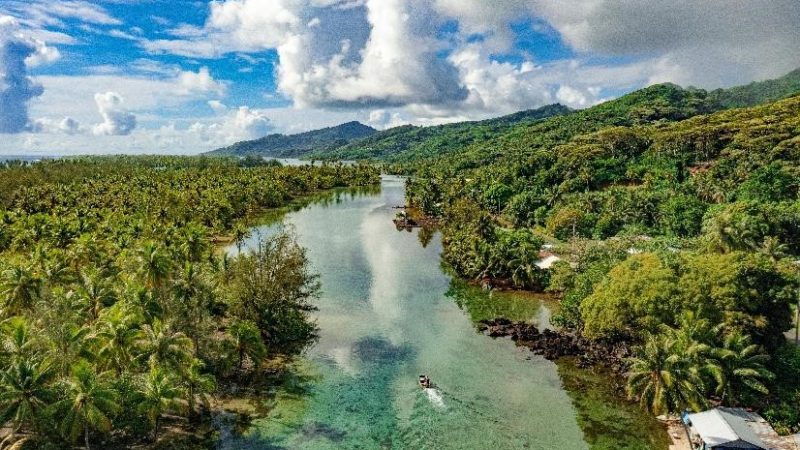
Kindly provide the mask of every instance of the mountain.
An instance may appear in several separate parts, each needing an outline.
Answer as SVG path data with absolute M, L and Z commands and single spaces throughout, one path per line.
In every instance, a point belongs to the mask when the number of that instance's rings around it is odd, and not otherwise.
M 800 69 L 797 69 L 782 77 L 777 79 L 751 83 L 747 85 L 725 89 L 718 89 L 710 92 L 709 97 L 720 105 L 723 109 L 732 108 L 738 108 L 754 106 L 787 98 L 800 92 Z
M 475 142 L 484 141 L 507 131 L 512 127 L 522 124 L 531 123 L 544 119 L 571 113 L 571 109 L 558 103 L 536 109 L 524 111 L 501 117 L 477 122 L 463 122 L 437 126 L 424 127 L 408 125 L 393 128 L 378 132 L 366 138 L 357 140 L 338 148 L 315 152 L 313 156 L 328 159 L 352 160 L 363 159 L 374 159 L 393 160 L 430 157 L 449 153 L 466 147 Z
M 210 155 L 242 156 L 253 155 L 282 158 L 293 158 L 305 156 L 316 150 L 341 147 L 354 140 L 367 137 L 378 131 L 374 129 L 355 121 L 336 126 L 292 135 L 274 134 L 255 140 L 239 142 L 227 147 L 209 152 Z
M 800 94 L 800 68 L 778 79 L 752 83 L 744 86 L 709 91 L 693 88 L 685 88 L 669 83 L 654 85 L 586 109 L 567 113 L 557 114 L 544 120 L 523 121 L 506 127 L 499 127 L 497 133 L 488 133 L 470 141 L 453 139 L 460 135 L 446 133 L 442 138 L 447 149 L 456 151 L 442 151 L 429 140 L 417 146 L 431 151 L 415 151 L 411 148 L 377 158 L 404 163 L 420 163 L 420 167 L 426 167 L 434 160 L 441 160 L 452 167 L 468 168 L 479 167 L 501 159 L 506 164 L 513 164 L 538 150 L 546 151 L 566 143 L 574 137 L 612 127 L 629 127 L 680 121 L 696 116 L 737 108 L 759 106 Z M 344 148 L 356 148 L 380 137 L 387 132 L 379 132 L 368 139 L 351 143 Z M 467 136 L 471 132 L 478 134 L 479 123 L 466 130 Z M 336 149 L 333 154 L 340 154 L 343 149 Z
M 734 108 L 750 107 L 772 102 L 800 93 L 800 68 L 778 79 L 751 83 L 747 85 L 708 92 L 701 89 L 685 88 L 668 83 L 648 87 L 584 110 L 574 111 L 563 105 L 555 104 L 483 121 L 465 122 L 425 127 L 407 125 L 379 131 L 358 122 L 352 122 L 329 128 L 293 135 L 274 134 L 258 140 L 242 142 L 209 153 L 217 155 L 288 157 L 352 160 L 369 159 L 403 163 L 445 157 L 460 160 L 464 164 L 482 164 L 489 158 L 495 158 L 512 151 L 515 147 L 538 148 L 561 144 L 573 136 L 592 132 L 607 126 L 631 126 L 657 122 L 674 122 L 694 116 Z

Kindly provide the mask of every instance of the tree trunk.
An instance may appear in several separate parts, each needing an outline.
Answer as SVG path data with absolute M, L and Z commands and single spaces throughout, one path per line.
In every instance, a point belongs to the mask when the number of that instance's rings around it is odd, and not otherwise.
M 89 439 L 89 428 L 87 423 L 84 427 L 84 432 L 85 446 L 87 450 L 90 450 Z
M 195 397 L 194 386 L 190 384 L 189 391 L 189 396 L 188 400 L 189 406 L 189 417 L 191 418 L 195 416 L 196 415 L 195 408 Z
M 155 444 L 158 440 L 159 429 L 160 423 L 160 415 L 156 417 L 155 422 L 155 426 L 153 434 L 153 441 Z

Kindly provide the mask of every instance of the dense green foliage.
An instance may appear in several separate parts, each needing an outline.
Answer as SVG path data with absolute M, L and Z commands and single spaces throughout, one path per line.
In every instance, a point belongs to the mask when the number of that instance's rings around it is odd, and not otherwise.
M 334 149 L 344 146 L 353 141 L 373 135 L 377 130 L 357 122 L 351 122 L 336 126 L 292 135 L 273 134 L 256 140 L 239 142 L 227 147 L 208 153 L 216 156 L 225 155 L 245 156 L 250 155 L 256 155 L 264 157 L 287 158 L 305 157 L 314 152 L 327 149 Z
M 750 103 L 786 97 L 793 88 L 793 74 L 781 80 L 713 93 L 666 84 L 653 86 L 579 112 L 517 126 L 505 133 L 452 152 L 426 158 L 413 158 L 396 169 L 411 175 L 407 191 L 409 203 L 441 221 L 446 261 L 464 277 L 531 289 L 543 289 L 562 294 L 561 311 L 553 321 L 597 341 L 626 342 L 637 349 L 632 365 L 630 391 L 655 413 L 701 407 L 711 398 L 724 403 L 758 406 L 788 428 L 800 428 L 797 416 L 787 412 L 800 382 L 788 383 L 771 376 L 785 362 L 768 356 L 784 355 L 785 333 L 792 325 L 791 305 L 797 302 L 798 273 L 794 260 L 800 257 L 800 165 L 800 95 L 744 109 L 725 109 L 739 101 Z M 543 240 L 552 242 L 563 260 L 545 273 L 535 267 Z M 707 324 L 707 332 L 696 331 L 698 324 Z
M 207 395 L 229 381 L 245 387 L 262 380 L 265 358 L 289 359 L 314 339 L 316 330 L 308 315 L 319 286 L 304 252 L 289 233 L 267 238 L 253 253 L 232 257 L 217 251 L 216 242 L 225 242 L 263 209 L 284 206 L 297 197 L 333 187 L 368 185 L 377 182 L 377 171 L 366 166 L 282 167 L 273 166 L 241 167 L 235 160 L 179 158 L 94 158 L 45 162 L 29 166 L 12 163 L 0 169 L 0 178 L 5 188 L 0 201 L 0 412 L 9 431 L 7 442 L 28 438 L 36 449 L 48 442 L 68 447 L 79 440 L 85 446 L 112 437 L 119 445 L 130 445 L 144 436 L 157 440 L 167 419 L 181 414 L 193 418 L 208 407 Z
M 437 126 L 421 127 L 409 125 L 397 127 L 378 132 L 366 138 L 357 140 L 341 147 L 330 150 L 313 152 L 313 156 L 326 159 L 352 160 L 379 159 L 386 161 L 408 161 L 413 159 L 431 157 L 457 151 L 475 142 L 485 141 L 501 134 L 518 125 L 569 113 L 570 109 L 559 104 L 555 104 L 498 118 L 477 122 L 464 122 Z
M 710 96 L 721 106 L 725 108 L 735 108 L 748 107 L 779 100 L 789 97 L 800 91 L 800 68 L 782 77 L 774 80 L 769 80 L 758 82 L 754 82 L 748 85 L 726 89 L 720 89 L 710 92 Z

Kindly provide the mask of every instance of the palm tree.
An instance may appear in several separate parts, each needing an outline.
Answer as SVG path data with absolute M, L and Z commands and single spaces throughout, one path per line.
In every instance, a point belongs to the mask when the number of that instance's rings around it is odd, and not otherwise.
M 119 377 L 125 369 L 129 367 L 132 360 L 131 350 L 140 330 L 136 325 L 136 318 L 121 302 L 112 307 L 106 310 L 102 314 L 93 337 L 98 342 L 97 357 L 108 367 L 112 367 Z
M 138 406 L 139 413 L 146 415 L 153 429 L 153 440 L 157 441 L 160 428 L 160 422 L 163 414 L 168 411 L 179 411 L 183 409 L 184 405 L 181 400 L 184 395 L 179 385 L 173 378 L 168 376 L 158 365 L 150 368 L 150 372 L 143 377 L 139 391 L 141 398 L 141 402 Z
M 22 317 L 13 317 L 3 322 L 0 326 L 2 330 L 2 351 L 4 355 L 8 356 L 13 360 L 30 356 L 37 344 L 35 337 L 27 320 Z
M 42 280 L 29 268 L 21 266 L 14 266 L 2 272 L 0 279 L 0 297 L 4 302 L 4 313 L 8 316 L 20 315 L 23 311 L 31 309 L 36 301 L 40 298 L 42 290 Z
M 147 287 L 157 289 L 161 287 L 170 275 L 172 268 L 171 260 L 160 247 L 152 243 L 147 243 L 141 248 L 139 256 L 140 269 L 147 282 Z
M 713 373 L 717 386 L 717 393 L 722 400 L 732 402 L 734 407 L 744 392 L 751 391 L 765 395 L 769 392 L 764 382 L 771 379 L 775 376 L 763 366 L 769 360 L 769 356 L 762 353 L 759 346 L 751 343 L 750 337 L 739 333 L 731 333 L 725 337 L 722 347 L 714 349 L 713 353 L 717 368 Z
M 156 366 L 164 366 L 179 369 L 186 363 L 192 359 L 193 350 L 193 346 L 192 342 L 184 333 L 172 330 L 170 326 L 166 325 L 159 320 L 155 320 L 152 324 L 148 324 L 143 326 L 138 335 L 138 345 L 141 350 L 140 359 L 147 359 L 151 367 Z
M 181 243 L 179 247 L 186 261 L 193 262 L 199 262 L 207 252 L 209 247 L 205 229 L 201 225 L 190 223 L 184 226 L 181 230 Z
M 65 398 L 55 404 L 54 409 L 62 419 L 61 431 L 71 442 L 75 441 L 82 432 L 86 449 L 90 448 L 89 436 L 90 430 L 105 432 L 111 431 L 112 426 L 111 417 L 118 412 L 120 408 L 116 401 L 117 395 L 116 391 L 110 386 L 108 373 L 96 374 L 92 367 L 84 361 L 77 364 L 72 371 L 72 376 L 65 380 Z
M 0 374 L 0 423 L 12 422 L 12 431 L 3 442 L 10 440 L 25 427 L 35 428 L 40 415 L 51 400 L 52 394 L 51 383 L 55 377 L 55 371 L 48 363 L 32 358 L 19 358 Z
M 83 273 L 81 276 L 81 282 L 78 290 L 79 296 L 90 316 L 92 320 L 96 320 L 100 316 L 100 312 L 105 308 L 114 304 L 117 299 L 117 294 L 110 284 L 96 275 Z
M 250 321 L 236 321 L 229 327 L 228 332 L 234 340 L 234 343 L 238 357 L 238 369 L 242 370 L 245 357 L 249 357 L 256 364 L 266 353 L 266 348 L 261 337 L 261 334 L 256 324 Z
M 637 356 L 630 360 L 631 366 L 628 376 L 628 391 L 630 395 L 639 397 L 641 406 L 656 415 L 681 411 L 688 406 L 697 411 L 701 409 L 705 402 L 703 395 L 703 383 L 700 371 L 693 363 L 691 356 L 687 356 L 688 350 L 681 345 L 679 340 L 670 334 L 648 337 L 644 345 L 636 349 Z
M 48 333 L 53 359 L 60 375 L 66 375 L 70 372 L 72 363 L 80 359 L 94 360 L 95 356 L 92 351 L 90 335 L 91 329 L 87 326 L 82 327 L 70 322 L 66 321 L 55 325 L 46 331 Z
M 181 373 L 181 381 L 186 390 L 189 413 L 192 417 L 195 413 L 195 403 L 198 396 L 202 405 L 207 408 L 208 406 L 208 398 L 207 394 L 212 393 L 216 387 L 216 382 L 213 375 L 202 372 L 203 366 L 203 362 L 199 360 L 194 360 L 190 366 Z
M 772 261 L 776 261 L 786 255 L 789 249 L 787 245 L 781 242 L 780 238 L 773 236 L 766 236 L 759 248 L 759 252 L 769 257 Z

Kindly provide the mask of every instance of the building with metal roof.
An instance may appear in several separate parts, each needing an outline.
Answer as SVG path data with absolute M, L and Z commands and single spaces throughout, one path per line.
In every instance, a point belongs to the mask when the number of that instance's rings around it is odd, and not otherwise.
M 771 450 L 775 447 L 768 446 L 758 435 L 755 428 L 758 424 L 752 413 L 737 408 L 717 408 L 708 411 L 687 415 L 685 419 L 689 428 L 690 434 L 693 440 L 700 443 L 698 449 L 707 450 Z

